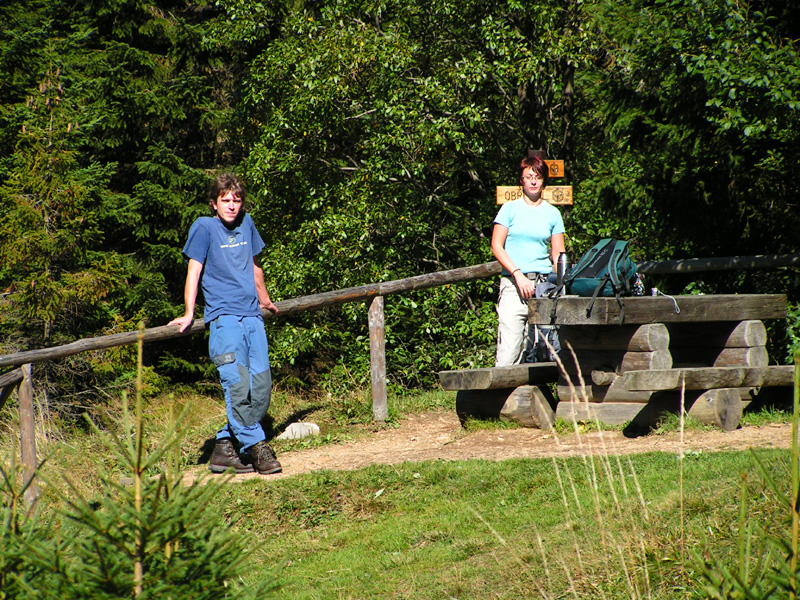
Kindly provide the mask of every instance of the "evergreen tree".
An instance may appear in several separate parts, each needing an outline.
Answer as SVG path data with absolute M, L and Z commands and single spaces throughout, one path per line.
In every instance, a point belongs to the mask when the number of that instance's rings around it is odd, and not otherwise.
M 205 210 L 203 203 L 210 168 L 227 159 L 219 135 L 230 79 L 216 75 L 219 60 L 214 44 L 204 39 L 205 24 L 216 15 L 206 5 L 188 6 L 149 2 L 65 2 L 50 0 L 23 3 L 12 0 L 0 6 L 0 18 L 11 25 L 0 34 L 0 66 L 5 84 L 0 87 L 0 196 L 10 211 L 0 230 L 0 290 L 0 328 L 4 352 L 56 345 L 83 337 L 130 329 L 140 320 L 159 325 L 171 318 L 182 295 L 183 263 L 179 248 L 191 221 Z M 132 358 L 126 348 L 75 357 L 36 374 L 62 402 L 76 391 L 131 382 Z
M 51 512 L 45 520 L 37 505 L 28 510 L 16 477 L 16 466 L 0 464 L 0 514 L 4 526 L 0 536 L 0 597 L 13 599 L 52 598 L 57 600 L 95 598 L 122 599 L 171 598 L 184 600 L 230 598 L 258 598 L 275 583 L 270 572 L 247 589 L 238 582 L 247 571 L 248 557 L 246 538 L 234 531 L 232 523 L 221 520 L 209 499 L 218 494 L 226 479 L 209 482 L 200 480 L 187 484 L 178 467 L 181 415 L 158 444 L 150 445 L 142 424 L 142 341 L 138 346 L 136 397 L 132 414 L 123 393 L 121 419 L 91 428 L 104 444 L 106 462 L 99 464 L 101 491 L 88 499 L 70 482 L 47 482 L 47 487 L 59 495 L 63 508 L 55 515 Z M 119 472 L 129 475 L 127 483 L 118 482 Z

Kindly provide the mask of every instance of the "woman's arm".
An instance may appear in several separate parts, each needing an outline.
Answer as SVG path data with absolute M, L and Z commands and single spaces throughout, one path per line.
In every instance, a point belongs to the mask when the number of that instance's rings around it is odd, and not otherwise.
M 511 275 L 511 277 L 515 282 L 522 298 L 527 299 L 531 298 L 534 294 L 535 287 L 532 281 L 516 266 L 504 247 L 508 232 L 508 228 L 502 225 L 495 223 L 492 236 L 491 247 L 493 254 L 498 261 Z

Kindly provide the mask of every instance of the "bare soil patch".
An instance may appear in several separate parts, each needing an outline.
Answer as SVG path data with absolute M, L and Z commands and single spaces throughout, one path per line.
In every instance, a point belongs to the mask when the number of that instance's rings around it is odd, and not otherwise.
M 278 457 L 283 466 L 283 472 L 268 478 L 275 479 L 321 470 L 355 470 L 374 464 L 389 465 L 416 461 L 481 459 L 494 461 L 516 458 L 562 457 L 594 453 L 617 455 L 650 452 L 709 452 L 766 448 L 791 448 L 791 424 L 781 424 L 745 427 L 732 431 L 686 431 L 682 437 L 679 432 L 628 438 L 618 431 L 589 432 L 557 435 L 537 429 L 484 430 L 468 432 L 463 429 L 455 413 L 442 411 L 409 416 L 394 427 L 381 428 L 353 442 L 282 453 Z M 236 481 L 262 476 L 255 474 L 237 475 Z

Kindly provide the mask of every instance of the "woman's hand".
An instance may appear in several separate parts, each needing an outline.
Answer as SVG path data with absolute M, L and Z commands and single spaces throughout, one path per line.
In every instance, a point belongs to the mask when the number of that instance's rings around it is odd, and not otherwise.
M 518 289 L 523 300 L 528 300 L 534 296 L 535 286 L 533 282 L 523 273 L 518 269 L 513 275 L 515 281 Z

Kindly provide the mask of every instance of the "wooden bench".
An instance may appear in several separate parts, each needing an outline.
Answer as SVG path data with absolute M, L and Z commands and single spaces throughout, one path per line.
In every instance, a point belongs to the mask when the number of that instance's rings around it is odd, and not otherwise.
M 445 371 L 438 373 L 443 389 L 457 391 L 456 402 L 456 410 L 462 422 L 470 416 L 497 418 L 519 422 L 528 427 L 549 428 L 554 424 L 556 400 L 550 390 L 540 384 L 558 382 L 559 370 L 556 362 L 544 362 L 500 367 Z
M 511 366 L 462 370 L 442 371 L 439 376 L 442 387 L 446 390 L 474 390 L 516 387 L 523 385 L 535 385 L 557 381 L 559 374 L 557 362 L 544 362 L 542 363 L 520 364 Z
M 553 299 L 532 299 L 529 303 L 529 317 L 531 324 L 560 326 L 562 373 L 555 362 L 444 372 L 439 373 L 443 389 L 457 391 L 457 410 L 462 418 L 470 414 L 515 420 L 532 427 L 548 427 L 556 418 L 598 421 L 614 425 L 630 422 L 632 430 L 653 428 L 666 413 L 680 411 L 682 394 L 684 410 L 697 419 L 729 431 L 739 426 L 743 409 L 763 387 L 792 386 L 793 366 L 767 365 L 767 332 L 762 320 L 786 318 L 787 296 L 769 295 L 726 295 L 624 298 L 624 317 L 620 325 L 620 308 L 615 298 L 597 298 L 590 314 L 586 315 L 590 299 L 570 296 L 558 299 L 553 320 Z M 557 400 L 553 395 L 545 383 L 556 383 Z

